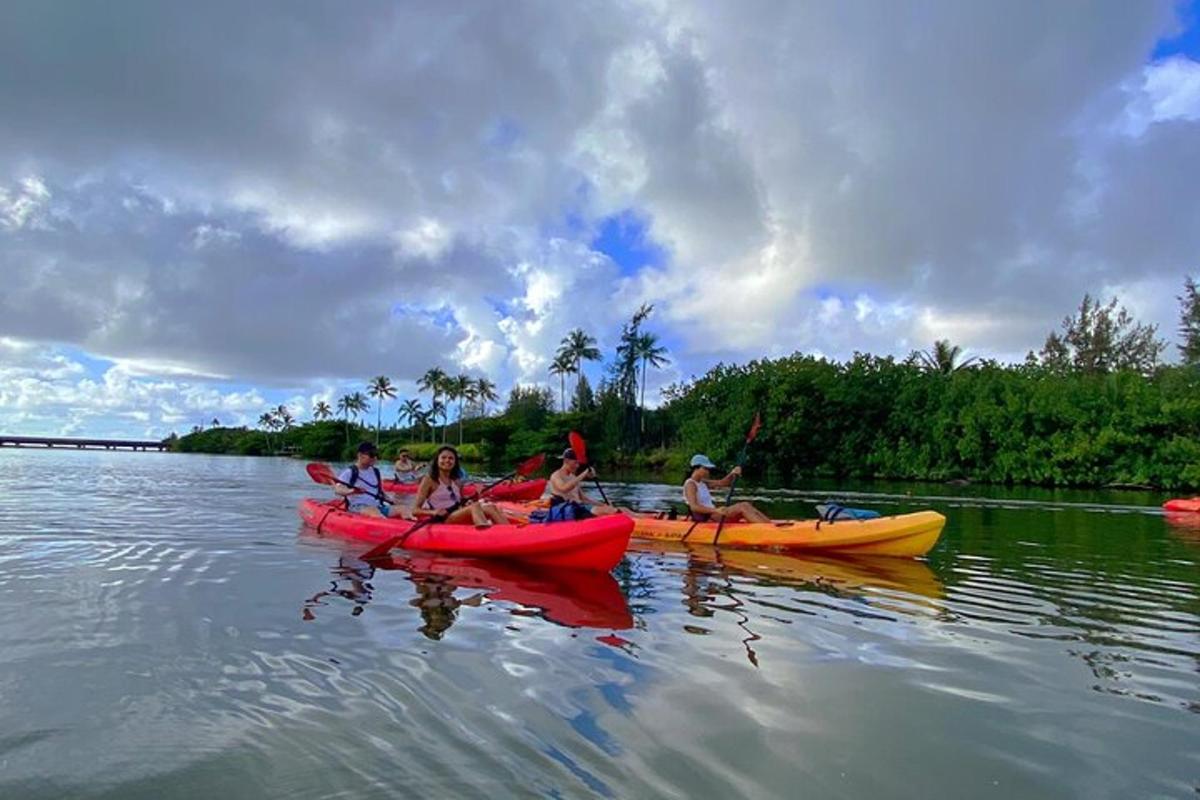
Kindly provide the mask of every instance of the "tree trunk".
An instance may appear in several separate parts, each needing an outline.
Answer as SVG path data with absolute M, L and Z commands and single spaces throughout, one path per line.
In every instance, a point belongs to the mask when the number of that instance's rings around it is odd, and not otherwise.
M 645 432 L 644 411 L 644 400 L 646 384 L 647 366 L 647 360 L 643 358 L 642 373 L 641 397 L 639 413 L 640 429 L 643 436 Z

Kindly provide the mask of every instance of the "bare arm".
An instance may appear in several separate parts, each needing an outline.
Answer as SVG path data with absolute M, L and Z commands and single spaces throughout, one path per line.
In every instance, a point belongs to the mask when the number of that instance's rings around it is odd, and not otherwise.
M 433 480 L 426 475 L 421 479 L 416 496 L 413 503 L 412 512 L 414 516 L 436 516 L 439 512 L 435 512 L 425 508 L 424 505 L 435 488 L 436 488 Z
M 572 492 L 578 488 L 582 482 L 592 475 L 590 468 L 575 475 L 565 478 L 561 476 L 556 472 L 551 475 L 550 481 L 552 492 L 561 495 L 565 495 Z
M 740 466 L 735 466 L 726 476 L 720 479 L 709 479 L 704 482 L 711 488 L 723 488 L 732 485 L 734 479 L 741 476 L 742 470 Z

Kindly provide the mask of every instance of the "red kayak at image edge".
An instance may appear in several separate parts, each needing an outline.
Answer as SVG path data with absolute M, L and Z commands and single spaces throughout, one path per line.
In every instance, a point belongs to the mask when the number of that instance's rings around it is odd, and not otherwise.
M 610 570 L 623 558 L 633 529 L 633 521 L 621 514 L 571 522 L 547 524 L 525 523 L 478 528 L 472 525 L 426 524 L 396 546 L 405 550 L 443 553 L 449 555 L 517 560 L 527 563 L 577 569 Z M 325 502 L 306 498 L 300 502 L 298 509 L 301 518 L 319 533 L 376 544 L 401 536 L 416 525 L 413 521 L 355 514 L 345 511 L 341 500 Z
M 1167 511 L 1200 513 L 1200 497 L 1194 498 L 1178 498 L 1169 500 L 1163 504 L 1163 508 Z
M 528 501 L 539 499 L 544 492 L 547 483 L 547 479 L 536 479 L 506 484 L 497 485 L 488 490 L 486 497 L 491 500 Z M 383 490 L 395 494 L 416 494 L 420 483 L 403 483 L 391 481 L 385 479 L 382 483 Z M 477 483 L 468 483 L 463 488 L 464 496 L 471 499 L 485 486 Z

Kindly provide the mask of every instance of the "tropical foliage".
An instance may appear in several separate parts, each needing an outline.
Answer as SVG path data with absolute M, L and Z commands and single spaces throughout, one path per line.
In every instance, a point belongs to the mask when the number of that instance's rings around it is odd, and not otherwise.
M 1015 366 L 963 357 L 961 348 L 944 339 L 902 361 L 860 354 L 844 364 L 801 354 L 740 365 L 718 365 L 702 377 L 665 389 L 660 407 L 645 408 L 649 372 L 667 365 L 667 350 L 647 327 L 653 306 L 643 305 L 624 326 L 604 376 L 594 389 L 581 366 L 600 359 L 598 340 L 579 328 L 565 336 L 548 373 L 559 377 L 558 397 L 550 386 L 514 386 L 503 408 L 490 415 L 488 404 L 498 400 L 490 379 L 431 368 L 416 383 L 429 398 L 402 398 L 394 427 L 382 427 L 382 408 L 377 406 L 375 435 L 386 458 L 403 446 L 429 451 L 445 440 L 448 417 L 455 422 L 465 457 L 504 467 L 532 454 L 560 452 L 571 429 L 584 433 L 594 463 L 681 471 L 691 453 L 699 451 L 730 464 L 755 413 L 762 414 L 763 428 L 749 454 L 748 473 L 782 482 L 813 476 L 1018 483 L 1061 486 L 1121 483 L 1185 489 L 1200 486 L 1200 370 L 1195 369 L 1200 342 L 1200 313 L 1195 282 L 1187 280 L 1181 302 L 1182 367 L 1162 366 L 1158 360 L 1165 347 L 1154 327 L 1140 324 L 1114 300 L 1104 304 L 1087 296 L 1040 352 Z M 314 405 L 312 421 L 296 426 L 287 407 L 275 407 L 259 417 L 259 430 L 215 428 L 179 438 L 179 450 L 257 454 L 292 452 L 311 458 L 350 458 L 355 443 L 370 433 L 358 423 L 370 404 L 360 391 L 336 400 L 337 421 L 323 400 Z M 367 389 L 380 405 L 395 396 L 379 389 L 393 384 L 379 375 Z M 567 411 L 566 376 L 577 375 L 572 403 Z

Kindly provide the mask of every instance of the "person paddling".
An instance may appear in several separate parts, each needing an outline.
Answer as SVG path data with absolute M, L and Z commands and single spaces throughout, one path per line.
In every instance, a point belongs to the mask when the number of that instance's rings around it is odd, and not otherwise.
M 627 510 L 602 503 L 587 495 L 582 490 L 582 483 L 595 477 L 595 471 L 591 466 L 579 472 L 580 463 L 573 448 L 567 448 L 562 455 L 562 466 L 550 475 L 548 485 L 550 494 L 551 512 L 550 516 L 552 520 L 584 519 L 593 516 L 604 516 L 623 512 Z
M 728 506 L 718 506 L 712 497 L 710 489 L 730 486 L 736 477 L 741 476 L 741 467 L 737 466 L 722 479 L 711 479 L 710 470 L 715 469 L 715 465 L 705 454 L 695 454 L 690 462 L 692 470 L 683 486 L 684 498 L 693 519 L 698 522 L 718 521 L 722 516 L 725 522 L 744 520 L 752 522 L 771 522 L 769 518 L 750 503 L 745 501 Z
M 401 449 L 393 465 L 394 475 L 393 477 L 394 481 L 402 483 L 414 483 L 420 480 L 421 476 L 421 466 L 412 460 L 408 449 Z
M 407 519 L 413 519 L 403 505 L 387 505 L 399 503 L 396 498 L 382 489 L 380 471 L 376 465 L 378 450 L 372 442 L 362 442 L 357 449 L 355 463 L 341 472 L 337 477 L 338 483 L 333 486 L 334 493 L 346 499 L 349 512 L 372 516 L 397 516 Z
M 419 516 L 444 517 L 444 522 L 451 524 L 474 524 L 481 527 L 497 524 L 508 524 L 508 520 L 498 508 L 484 498 L 464 506 L 460 505 L 463 498 L 462 481 L 464 474 L 459 462 L 459 453 L 452 447 L 447 445 L 439 448 L 430 466 L 428 474 L 422 477 L 413 506 L 414 513 Z

